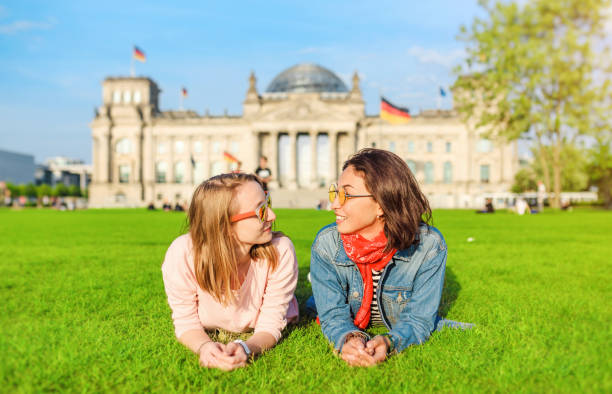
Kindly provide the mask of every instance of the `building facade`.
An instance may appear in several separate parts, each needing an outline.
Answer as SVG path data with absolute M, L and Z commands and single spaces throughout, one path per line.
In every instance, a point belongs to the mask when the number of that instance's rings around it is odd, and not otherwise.
M 46 160 L 44 164 L 36 165 L 35 180 L 36 185 L 47 184 L 54 188 L 58 184 L 63 184 L 68 187 L 71 186 L 77 186 L 82 190 L 87 189 L 90 182 L 91 182 L 92 166 L 83 162 L 82 160 L 58 156 Z
M 517 143 L 495 143 L 482 137 L 479 131 L 463 123 L 455 111 L 428 110 L 414 116 L 409 123 L 398 125 L 389 124 L 378 116 L 367 116 L 357 74 L 353 76 L 350 90 L 333 72 L 317 65 L 301 64 L 284 71 L 273 80 L 263 94 L 257 92 L 255 75 L 251 74 L 241 116 L 218 116 L 200 115 L 193 111 L 160 111 L 158 104 L 160 90 L 155 82 L 148 78 L 107 78 L 102 85 L 102 104 L 91 124 L 93 143 L 93 178 L 90 188 L 90 207 L 142 206 L 152 203 L 188 201 L 195 185 L 211 176 L 235 169 L 235 164 L 224 161 L 224 151 L 241 160 L 243 171 L 252 171 L 257 167 L 259 155 L 267 155 L 274 178 L 269 187 L 274 191 L 275 206 L 298 207 L 315 207 L 320 199 L 325 199 L 327 186 L 337 180 L 343 162 L 352 154 L 364 147 L 377 147 L 395 152 L 407 162 L 434 207 L 467 208 L 480 206 L 486 197 L 509 191 L 518 166 Z
M 0 181 L 16 184 L 26 184 L 34 182 L 35 164 L 33 155 L 19 153 L 10 151 L 0 150 Z

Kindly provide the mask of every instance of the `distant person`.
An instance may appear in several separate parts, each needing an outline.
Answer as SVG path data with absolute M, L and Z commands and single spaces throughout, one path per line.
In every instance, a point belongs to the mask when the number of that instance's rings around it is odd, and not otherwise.
M 147 207 L 147 210 L 153 211 L 155 210 L 155 206 L 153 202 L 150 202 Z
M 537 186 L 537 207 L 539 212 L 542 212 L 544 208 L 544 200 L 546 196 L 546 187 L 544 183 L 540 180 L 539 179 Z
M 438 313 L 444 282 L 447 253 L 447 248 L 442 234 L 431 225 L 431 209 L 426 198 L 404 160 L 389 151 L 368 148 L 360 151 L 345 162 L 338 183 L 330 186 L 329 199 L 336 216 L 335 222 L 322 228 L 315 238 L 311 251 L 310 276 L 315 303 L 308 299 L 307 306 L 318 314 L 322 332 L 345 362 L 352 366 L 370 366 L 385 361 L 389 355 L 401 352 L 407 347 L 425 342 L 433 331 L 444 326 L 465 327 L 470 325 L 441 319 Z M 372 337 L 364 331 L 369 327 L 380 327 L 387 332 Z
M 164 200 L 162 206 L 163 211 L 171 211 L 172 209 L 172 207 L 170 203 L 165 199 Z
M 528 214 L 532 212 L 531 211 L 529 206 L 526 200 L 522 197 L 518 197 L 516 201 L 515 208 L 516 213 L 519 215 L 523 215 L 526 213 Z
M 271 179 L 272 173 L 268 165 L 268 160 L 266 156 L 261 156 L 259 160 L 259 165 L 255 171 L 255 173 L 260 180 L 263 186 L 264 191 L 268 191 L 268 184 Z
M 234 173 L 240 173 L 241 171 L 242 162 L 238 160 L 237 165 L 235 169 L 230 172 Z
M 298 277 L 297 259 L 293 245 L 289 238 L 271 228 L 276 217 L 270 206 L 270 199 L 258 178 L 252 174 L 240 173 L 214 176 L 200 184 L 193 193 L 188 214 L 189 232 L 175 239 L 167 251 L 162 268 L 164 283 L 178 341 L 198 355 L 200 363 L 204 367 L 231 370 L 245 366 L 253 356 L 275 346 L 288 322 L 296 321 L 298 317 L 298 305 L 294 294 Z M 246 341 L 238 340 L 226 344 L 214 341 L 205 330 L 213 330 L 218 328 L 235 333 L 254 332 Z
M 476 211 L 476 213 L 494 213 L 495 211 L 492 201 L 492 198 L 487 198 L 485 204 L 485 206 L 483 210 Z
M 563 197 L 562 199 L 561 197 L 560 205 L 561 209 L 566 211 L 570 211 L 572 210 L 571 203 L 570 199 L 565 197 Z
M 185 210 L 183 206 L 178 202 L 176 202 L 174 209 L 174 211 L 179 212 L 183 212 Z

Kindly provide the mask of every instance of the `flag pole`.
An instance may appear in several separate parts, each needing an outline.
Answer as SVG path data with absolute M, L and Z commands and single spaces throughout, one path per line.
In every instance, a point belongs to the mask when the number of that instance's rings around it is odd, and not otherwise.
M 378 89 L 379 93 L 379 121 L 378 134 L 377 141 L 378 145 L 380 145 L 380 141 L 382 137 L 382 115 L 380 107 L 381 107 L 382 97 L 383 97 L 382 94 L 381 88 Z M 376 148 L 381 149 L 382 149 L 381 145 Z
M 133 78 L 135 76 L 134 67 L 134 56 L 131 57 L 130 72 L 130 76 Z

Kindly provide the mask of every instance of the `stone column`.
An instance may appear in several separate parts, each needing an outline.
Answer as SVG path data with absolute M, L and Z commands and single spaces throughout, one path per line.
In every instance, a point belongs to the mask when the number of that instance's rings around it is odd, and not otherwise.
M 279 160 L 278 161 L 279 154 L 278 150 L 279 150 L 278 142 L 279 138 L 279 131 L 270 131 L 269 151 L 268 160 L 268 165 L 271 170 L 272 174 L 271 176 L 272 178 L 268 185 L 269 189 L 277 189 L 279 186 L 280 173 Z M 257 157 L 257 163 L 259 163 L 259 157 Z
M 332 183 L 337 182 L 338 175 L 337 172 L 337 138 L 338 135 L 336 131 L 330 131 L 328 134 L 329 158 L 328 183 Z
M 311 151 L 310 149 L 311 163 L 311 175 L 310 179 L 311 187 L 314 188 L 318 187 L 317 164 L 317 131 L 311 131 L 309 135 L 310 135 L 310 145 Z
M 186 148 L 188 151 L 188 157 L 189 155 L 188 161 L 186 165 L 186 170 L 187 168 L 186 174 L 185 183 L 189 185 L 194 185 L 194 167 L 192 159 L 194 159 L 193 144 L 193 139 L 190 135 L 187 139 Z
M 204 176 L 205 180 L 211 177 L 211 151 L 210 153 L 211 145 L 211 137 L 209 134 L 204 140 L 205 147 L 203 148 L 203 152 L 205 152 L 205 156 L 204 160 L 203 165 L 205 169 Z
M 293 131 L 289 131 L 289 166 L 288 183 L 287 188 L 293 190 L 297 188 L 297 173 L 296 169 L 297 157 L 297 132 Z
M 110 164 L 111 160 L 110 155 L 110 129 L 102 134 L 99 145 L 99 160 L 98 177 L 95 181 L 98 183 L 103 183 L 105 184 L 110 182 Z
M 168 168 L 169 173 L 167 178 L 167 182 L 170 183 L 175 183 L 174 162 L 174 136 L 172 136 L 168 139 L 169 143 L 169 160 L 170 162 Z
M 154 193 L 153 188 L 155 172 L 155 167 L 153 151 L 153 143 L 150 128 L 146 126 L 143 128 L 142 149 L 142 180 L 141 184 L 144 190 L 144 199 L 146 203 L 154 201 Z

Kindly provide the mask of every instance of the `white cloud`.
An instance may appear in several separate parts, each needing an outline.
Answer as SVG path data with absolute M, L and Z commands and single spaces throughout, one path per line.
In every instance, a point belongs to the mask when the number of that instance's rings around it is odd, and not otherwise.
M 39 22 L 24 20 L 19 20 L 8 24 L 0 25 L 0 34 L 9 35 L 15 34 L 17 33 L 35 30 L 47 30 L 52 28 L 56 23 L 52 20 L 45 22 Z
M 461 48 L 454 49 L 449 51 L 442 52 L 434 49 L 428 49 L 418 46 L 414 46 L 408 49 L 408 54 L 416 58 L 419 62 L 429 64 L 435 64 L 450 68 L 457 64 L 465 55 L 465 50 Z

